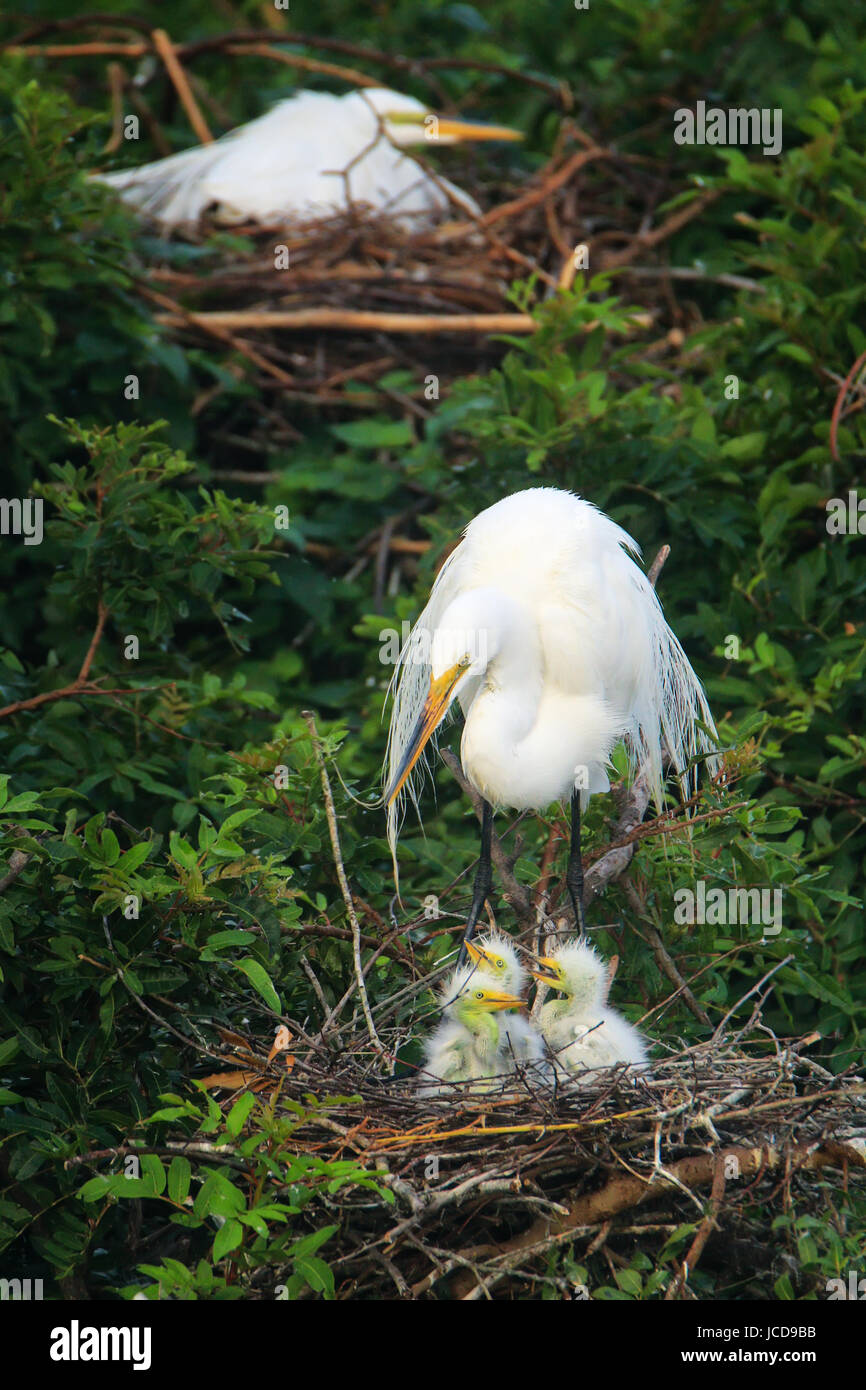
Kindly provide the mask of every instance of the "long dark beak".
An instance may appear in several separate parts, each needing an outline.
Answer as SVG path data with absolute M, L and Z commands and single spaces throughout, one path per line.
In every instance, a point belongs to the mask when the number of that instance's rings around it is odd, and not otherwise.
M 430 687 L 424 706 L 407 745 L 403 758 L 385 795 L 385 803 L 388 807 L 399 794 L 430 738 L 446 715 L 456 685 L 463 673 L 464 668 L 461 663 L 457 663 L 437 679 L 431 680 Z

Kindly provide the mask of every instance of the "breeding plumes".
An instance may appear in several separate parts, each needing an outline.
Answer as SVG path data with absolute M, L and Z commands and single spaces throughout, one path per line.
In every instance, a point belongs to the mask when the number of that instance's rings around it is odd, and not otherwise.
M 423 1066 L 419 1076 L 419 1094 L 425 1097 L 440 1095 L 456 1097 L 455 1083 L 471 1083 L 474 1092 L 501 1088 L 509 1075 L 517 1072 L 520 1066 L 546 1066 L 544 1045 L 539 1035 L 525 1019 L 517 1023 L 518 1014 L 509 1012 L 525 1006 L 521 998 L 502 989 L 474 966 L 457 968 L 449 974 L 440 992 L 443 1019 L 427 1041 Z
M 563 994 L 564 998 L 550 1000 L 542 1006 L 539 1017 L 541 1032 L 551 1052 L 558 1075 L 570 1081 L 586 1080 L 593 1071 L 622 1064 L 645 1066 L 647 1062 L 646 1046 L 639 1032 L 607 1004 L 608 981 L 605 963 L 592 946 L 580 939 L 556 946 L 549 956 L 539 958 L 538 967 L 532 972 L 537 978 Z
M 325 93 L 303 91 L 277 104 L 271 111 L 216 140 L 136 169 L 93 175 L 167 229 L 197 223 L 207 210 L 221 223 L 307 221 L 360 205 L 388 215 L 408 229 L 426 226 L 452 210 L 478 214 L 479 208 L 470 196 L 402 152 L 406 148 L 482 140 L 515 140 L 523 137 L 509 128 L 438 116 L 417 99 L 382 88 L 363 88 L 340 97 Z
M 665 618 L 651 583 L 632 558 L 640 553 L 636 541 L 594 506 L 570 492 L 540 487 L 510 495 L 476 516 L 438 575 L 427 604 L 402 650 L 391 686 L 393 698 L 385 776 L 388 834 L 396 873 L 396 844 L 405 791 L 418 809 L 418 786 L 413 776 L 427 744 L 457 699 L 465 717 L 460 753 L 464 774 L 483 799 L 481 850 L 464 940 L 470 939 L 491 887 L 490 854 L 493 806 L 540 811 L 557 801 L 571 799 L 572 835 L 566 880 L 580 931 L 585 931 L 579 818 L 592 793 L 608 790 L 610 757 L 619 739 L 625 741 L 633 771 L 644 774 L 658 807 L 663 803 L 663 758 L 666 753 L 685 792 L 692 761 L 702 753 L 712 762 L 714 724 L 701 685 Z

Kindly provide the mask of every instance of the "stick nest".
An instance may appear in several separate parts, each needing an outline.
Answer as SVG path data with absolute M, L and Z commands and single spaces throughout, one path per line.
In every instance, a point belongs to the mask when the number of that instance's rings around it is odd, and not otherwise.
M 580 1265 L 599 1254 L 613 1272 L 628 1265 L 634 1252 L 657 1253 L 676 1229 L 687 1224 L 695 1234 L 685 1258 L 673 1266 L 666 1297 L 695 1297 L 688 1282 L 699 1259 L 727 1285 L 758 1280 L 761 1290 L 744 1296 L 772 1298 L 772 1285 L 789 1260 L 780 1244 L 767 1241 L 767 1212 L 820 1208 L 827 1185 L 866 1188 L 866 1083 L 852 1071 L 836 1076 L 800 1052 L 815 1036 L 785 1046 L 754 1015 L 747 1029 L 652 1062 L 651 1075 L 608 1071 L 571 1092 L 537 1089 L 502 1097 L 461 1096 L 459 1086 L 449 1101 L 418 1099 L 412 1079 L 378 1079 L 376 1056 L 360 1041 L 324 1065 L 319 1054 L 300 1049 L 280 1084 L 281 1096 L 303 1103 L 313 1092 L 324 1109 L 306 1117 L 293 1134 L 293 1147 L 320 1158 L 358 1160 L 394 1193 L 394 1207 L 360 1188 L 340 1196 L 339 1254 L 331 1258 L 343 1298 L 518 1297 L 593 1297 L 552 1268 L 551 1253 L 565 1246 Z

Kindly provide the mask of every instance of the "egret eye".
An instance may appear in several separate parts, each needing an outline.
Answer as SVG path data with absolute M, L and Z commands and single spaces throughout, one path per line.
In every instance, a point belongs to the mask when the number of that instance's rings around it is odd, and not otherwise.
M 500 959 L 496 961 L 496 965 L 498 969 L 505 969 L 505 962 Z
M 483 991 L 476 991 L 476 997 L 479 1001 L 484 999 L 484 995 Z

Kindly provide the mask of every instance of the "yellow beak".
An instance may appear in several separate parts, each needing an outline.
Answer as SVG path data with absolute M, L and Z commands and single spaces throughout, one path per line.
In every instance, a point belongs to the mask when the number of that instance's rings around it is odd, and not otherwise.
M 483 961 L 492 964 L 494 959 L 488 951 L 471 941 L 463 943 L 466 951 L 475 965 L 480 965 Z
M 385 803 L 388 807 L 399 794 L 430 738 L 442 721 L 449 707 L 453 691 L 465 668 L 463 664 L 457 663 L 439 678 L 431 680 L 430 687 L 424 706 L 409 741 L 402 761 L 385 795 Z
M 486 141 L 493 140 L 518 141 L 524 138 L 523 132 L 504 126 L 439 117 L 435 129 L 439 135 L 458 141 Z
M 504 992 L 487 991 L 483 1001 L 479 1001 L 480 1007 L 491 1011 L 505 1009 L 522 1008 L 526 1006 L 526 1001 L 520 997 Z
M 543 968 L 541 970 L 535 969 L 530 969 L 530 973 L 538 980 L 550 984 L 558 985 L 560 978 L 560 969 L 557 963 L 551 958 L 538 957 L 535 964 Z

